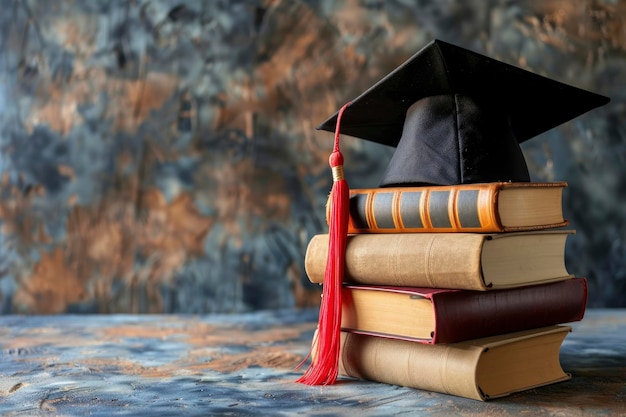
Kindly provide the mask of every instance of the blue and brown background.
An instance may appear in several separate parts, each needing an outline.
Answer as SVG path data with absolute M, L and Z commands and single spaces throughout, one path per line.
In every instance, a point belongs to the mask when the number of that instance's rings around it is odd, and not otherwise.
M 312 235 L 325 231 L 325 205 L 331 181 L 327 160 L 332 144 L 332 135 L 314 130 L 316 125 L 436 37 L 611 98 L 612 102 L 523 145 L 533 181 L 567 180 L 564 200 L 566 216 L 577 233 L 568 242 L 566 261 L 571 273 L 589 278 L 591 307 L 626 307 L 626 39 L 626 2 L 622 0 L 442 1 L 313 0 L 199 1 L 141 0 L 130 1 L 0 0 L 0 312 L 7 314 L 100 313 L 194 313 L 233 312 L 317 305 L 320 288 L 309 283 L 303 271 L 304 250 Z M 348 138 L 343 140 L 347 179 L 352 187 L 375 187 L 393 149 Z

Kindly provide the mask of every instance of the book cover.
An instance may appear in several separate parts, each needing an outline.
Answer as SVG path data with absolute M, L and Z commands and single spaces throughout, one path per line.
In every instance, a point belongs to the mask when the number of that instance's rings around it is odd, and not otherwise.
M 562 205 L 562 191 L 568 185 L 564 182 L 494 182 L 488 183 L 441 186 L 403 187 L 356 189 L 350 190 L 350 208 L 349 233 L 371 233 L 468 232 L 491 233 L 534 230 L 563 227 L 569 223 L 563 218 Z
M 571 375 L 564 371 L 559 360 L 560 348 L 566 336 L 572 329 L 568 326 L 554 326 L 546 328 L 535 329 L 457 343 L 429 345 L 410 341 L 343 332 L 341 338 L 339 375 L 436 392 L 483 401 L 550 384 L 571 379 Z
M 457 342 L 530 329 L 580 321 L 584 315 L 587 299 L 587 282 L 585 278 L 573 278 L 565 281 L 494 291 L 478 291 L 406 287 L 364 286 L 347 285 L 343 287 L 342 304 L 342 329 L 351 332 L 411 340 L 429 344 Z
M 344 282 L 358 284 L 461 289 L 482 291 L 564 280 L 573 277 L 567 270 L 564 257 L 566 238 L 574 232 L 570 230 L 552 230 L 544 231 L 492 234 L 466 233 L 409 233 L 387 234 L 354 234 L 347 237 Z M 328 247 L 328 234 L 321 234 L 313 237 L 309 243 L 305 256 L 305 269 L 310 282 L 323 283 Z

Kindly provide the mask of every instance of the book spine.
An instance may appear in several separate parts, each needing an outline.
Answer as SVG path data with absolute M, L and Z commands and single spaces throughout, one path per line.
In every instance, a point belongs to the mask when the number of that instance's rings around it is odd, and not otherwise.
M 405 233 L 428 232 L 470 232 L 493 233 L 506 231 L 500 221 L 497 211 L 497 196 L 502 186 L 498 183 L 458 187 L 421 187 L 365 189 L 351 190 L 349 233 Z
M 431 343 L 450 343 L 524 330 L 583 320 L 587 299 L 587 282 L 585 278 L 573 278 L 564 281 L 497 291 L 485 292 L 463 291 L 434 293 L 431 297 L 435 314 L 435 332 Z
M 339 371 L 340 375 L 448 394 L 479 400 L 484 400 L 475 382 L 475 372 L 482 348 L 470 346 L 464 349 L 456 349 L 449 345 L 426 345 L 399 340 L 342 332 Z
M 486 287 L 481 273 L 481 253 L 483 241 L 490 235 L 478 234 L 414 234 L 381 234 L 372 239 L 373 235 L 359 234 L 349 235 L 346 253 L 345 272 L 345 281 L 359 284 L 464 289 L 484 291 Z M 305 256 L 305 269 L 310 282 L 322 284 L 328 247 L 328 235 L 322 234 L 313 237 L 309 243 Z
M 512 183 L 494 182 L 492 183 L 468 184 L 449 186 L 433 186 L 382 188 L 352 189 L 350 201 L 349 233 L 446 233 L 455 232 L 492 233 L 539 230 L 566 226 L 568 222 L 562 219 L 553 223 L 506 226 L 501 221 L 499 209 L 499 195 L 504 189 L 527 188 L 545 189 L 566 187 L 566 182 L 536 183 Z M 328 220 L 330 206 L 329 201 L 326 215 Z
M 477 400 L 486 400 L 570 379 L 571 375 L 563 371 L 559 361 L 559 351 L 564 339 L 571 330 L 570 326 L 552 326 L 450 344 L 429 345 L 403 340 L 342 332 L 340 343 L 339 374 L 356 378 L 454 395 Z

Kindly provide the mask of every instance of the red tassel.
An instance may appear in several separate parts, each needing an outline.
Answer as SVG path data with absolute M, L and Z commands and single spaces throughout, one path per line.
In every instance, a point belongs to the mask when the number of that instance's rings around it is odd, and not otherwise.
M 319 314 L 317 335 L 313 343 L 315 352 L 310 366 L 304 374 L 296 381 L 308 385 L 327 385 L 334 384 L 338 375 L 338 368 L 342 309 L 341 290 L 343 280 L 349 215 L 349 188 L 344 176 L 343 166 L 344 160 L 339 148 L 340 125 L 342 114 L 350 103 L 346 103 L 340 110 L 337 117 L 334 148 L 329 158 L 329 162 L 333 176 L 333 184 L 330 201 L 331 207 L 331 213 L 329 221 L 329 244 L 327 261 L 324 278 L 321 304 Z

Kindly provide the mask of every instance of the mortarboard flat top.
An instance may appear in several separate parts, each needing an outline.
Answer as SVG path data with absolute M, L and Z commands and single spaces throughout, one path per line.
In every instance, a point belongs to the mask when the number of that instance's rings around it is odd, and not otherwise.
M 609 98 L 556 81 L 468 50 L 439 40 L 434 40 L 392 72 L 351 102 L 343 115 L 340 128 L 342 134 L 397 147 L 386 176 L 381 185 L 440 184 L 497 181 L 530 181 L 519 144 L 608 102 Z M 318 129 L 335 132 L 337 113 L 320 125 Z

